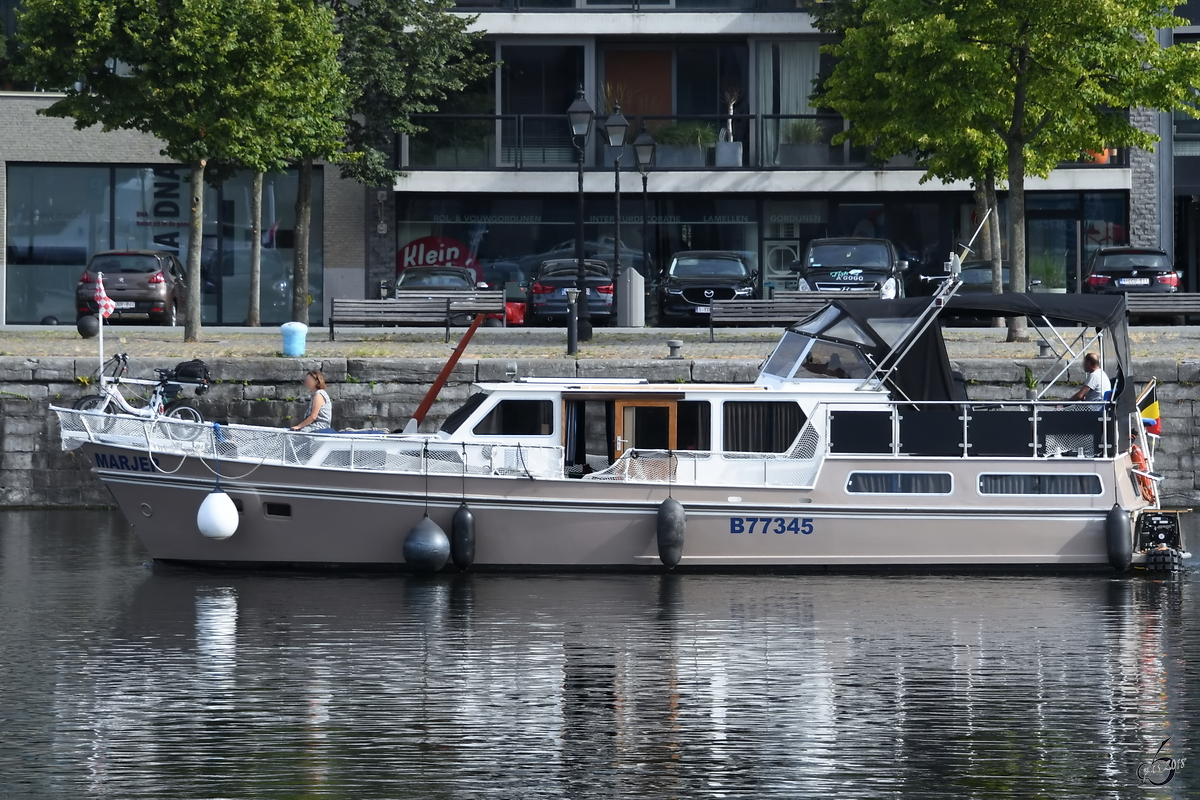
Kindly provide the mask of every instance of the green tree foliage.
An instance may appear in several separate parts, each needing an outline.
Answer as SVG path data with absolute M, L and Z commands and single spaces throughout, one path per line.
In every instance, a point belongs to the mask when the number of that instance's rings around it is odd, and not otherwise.
M 391 185 L 400 173 L 393 165 L 395 135 L 422 132 L 422 128 L 411 119 L 414 114 L 437 112 L 439 103 L 451 93 L 461 91 L 495 67 L 477 47 L 484 33 L 468 31 L 476 17 L 447 12 L 455 3 L 451 0 L 334 0 L 338 29 L 343 38 L 341 58 L 344 71 L 354 89 L 346 132 L 346 148 L 359 156 L 343 168 L 343 173 L 365 184 L 375 186 Z
M 1026 175 L 1045 176 L 1059 163 L 1112 145 L 1152 148 L 1157 137 L 1130 124 L 1125 108 L 1144 107 L 1195 114 L 1192 87 L 1200 83 L 1200 52 L 1193 43 L 1162 47 L 1156 31 L 1183 24 L 1161 0 L 1001 0 L 963 3 L 958 0 L 834 0 L 820 14 L 820 27 L 843 34 L 841 40 L 825 49 L 838 60 L 818 94 L 820 105 L 837 110 L 852 122 L 851 139 L 873 147 L 881 159 L 903 152 L 915 152 L 928 178 L 980 180 L 989 172 L 1008 181 L 1011 232 L 1011 284 L 1017 292 L 1026 284 L 1024 186 Z M 1024 320 L 1013 320 L 1009 338 L 1024 337 Z
M 195 341 L 200 336 L 203 181 L 209 163 L 241 165 L 259 171 L 283 170 L 291 159 L 335 156 L 339 153 L 346 82 L 336 59 L 340 42 L 333 30 L 332 12 L 310 0 L 27 0 L 18 33 L 21 74 L 38 85 L 65 87 L 65 96 L 40 113 L 74 119 L 77 129 L 99 124 L 104 130 L 131 129 L 154 135 L 163 142 L 162 154 L 191 168 L 191 206 L 185 339 Z

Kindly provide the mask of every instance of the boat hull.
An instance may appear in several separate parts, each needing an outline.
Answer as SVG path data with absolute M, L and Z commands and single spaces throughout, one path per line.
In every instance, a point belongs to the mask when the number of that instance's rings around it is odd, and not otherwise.
M 783 487 L 738 488 L 483 476 L 415 475 L 238 463 L 222 465 L 222 486 L 240 507 L 237 533 L 225 540 L 207 539 L 198 532 L 195 513 L 216 482 L 209 463 L 193 458 L 162 457 L 155 463 L 133 450 L 90 443 L 83 448 L 153 559 L 210 564 L 261 566 L 404 568 L 403 538 L 425 513 L 448 532 L 454 512 L 464 500 L 476 517 L 475 569 L 662 569 L 656 542 L 657 509 L 670 492 L 687 510 L 682 569 L 865 567 L 1090 567 L 1108 569 L 1104 517 L 1113 500 L 1111 487 L 1104 496 L 1058 505 L 1002 504 L 974 495 L 955 502 L 901 498 L 841 498 L 821 485 L 837 485 L 848 466 L 826 462 L 826 475 L 814 491 Z M 968 466 L 972 475 L 987 466 L 975 463 Z M 950 465 L 959 470 L 968 460 L 956 460 Z

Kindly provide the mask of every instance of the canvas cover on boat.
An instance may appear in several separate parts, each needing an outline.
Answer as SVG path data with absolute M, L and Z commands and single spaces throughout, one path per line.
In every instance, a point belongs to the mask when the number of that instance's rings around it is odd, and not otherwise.
M 949 299 L 943 313 L 982 319 L 1013 316 L 1033 317 L 1044 328 L 1043 317 L 1059 328 L 1064 321 L 1074 324 L 1105 329 L 1116 355 L 1117 379 L 1114 383 L 1114 399 L 1118 413 L 1132 413 L 1136 407 L 1135 393 L 1131 388 L 1132 377 L 1125 296 L 1121 295 L 1004 294 L 955 296 Z M 892 383 L 912 401 L 949 401 L 955 399 L 954 377 L 940 328 L 936 323 L 928 327 L 917 339 L 892 376 Z M 930 298 L 909 298 L 896 300 L 853 299 L 831 301 L 830 305 L 842 311 L 875 340 L 873 345 L 859 345 L 878 364 L 891 349 L 894 336 L 883 330 L 881 320 L 915 319 L 929 306 Z M 804 325 L 803 321 L 792 328 L 798 331 Z

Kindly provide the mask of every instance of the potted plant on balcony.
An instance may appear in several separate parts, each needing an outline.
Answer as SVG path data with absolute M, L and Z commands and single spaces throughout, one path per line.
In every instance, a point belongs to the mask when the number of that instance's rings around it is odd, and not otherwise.
M 717 132 L 711 125 L 698 121 L 684 121 L 663 126 L 653 133 L 658 146 L 656 156 L 658 168 L 703 167 L 708 164 L 708 153 L 717 143 Z
M 721 129 L 715 148 L 715 163 L 718 168 L 741 167 L 743 163 L 743 144 L 734 140 L 734 133 L 733 120 L 736 106 L 741 98 L 741 91 L 735 87 L 730 87 L 723 93 L 723 99 L 728 115 L 724 125 Z
M 777 163 L 781 165 L 796 166 L 818 166 L 830 164 L 830 147 L 824 126 L 818 119 L 802 118 L 788 121 L 782 125 L 777 155 Z

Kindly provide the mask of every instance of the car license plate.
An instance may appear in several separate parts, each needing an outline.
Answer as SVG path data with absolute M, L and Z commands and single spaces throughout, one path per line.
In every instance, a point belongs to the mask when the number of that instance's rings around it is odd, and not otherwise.
M 711 306 L 696 306 L 696 312 L 702 314 L 711 314 Z
M 1119 281 L 1120 285 L 1125 286 L 1146 286 L 1150 285 L 1150 278 L 1124 278 Z
M 115 301 L 114 304 L 114 308 L 118 310 L 130 310 L 135 308 L 135 302 L 129 301 Z

